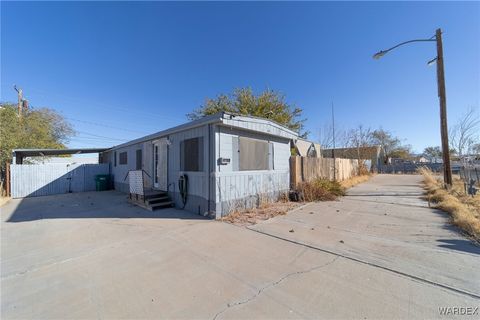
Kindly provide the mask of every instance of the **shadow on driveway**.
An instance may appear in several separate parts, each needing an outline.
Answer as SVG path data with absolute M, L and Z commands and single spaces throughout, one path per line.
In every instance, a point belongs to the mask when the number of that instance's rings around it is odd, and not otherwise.
M 470 240 L 456 239 L 440 239 L 436 242 L 440 242 L 439 247 L 455 250 L 464 252 L 474 254 L 480 255 L 480 247 L 474 245 Z
M 11 223 L 24 222 L 45 219 L 70 219 L 115 218 L 125 219 L 132 218 L 154 218 L 177 219 L 207 219 L 205 217 L 182 210 L 171 208 L 149 211 L 129 203 L 128 204 L 126 194 L 114 191 L 106 191 L 102 192 L 94 192 L 76 193 L 48 196 L 17 199 L 12 200 L 2 208 L 2 220 Z

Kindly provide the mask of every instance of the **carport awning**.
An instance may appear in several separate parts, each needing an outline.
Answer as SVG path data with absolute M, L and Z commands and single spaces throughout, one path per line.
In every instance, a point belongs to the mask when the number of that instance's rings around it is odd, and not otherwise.
M 15 164 L 22 164 L 25 157 L 47 156 L 66 155 L 76 154 L 93 153 L 100 153 L 105 151 L 110 148 L 82 148 L 80 149 L 13 149 L 13 156 Z

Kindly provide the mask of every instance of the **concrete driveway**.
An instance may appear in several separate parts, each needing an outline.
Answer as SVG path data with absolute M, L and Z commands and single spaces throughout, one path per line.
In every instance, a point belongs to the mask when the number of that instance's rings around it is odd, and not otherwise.
M 330 319 L 387 318 L 450 318 L 439 314 L 439 307 L 478 307 L 478 273 L 472 275 L 473 264 L 480 265 L 478 248 L 462 243 L 461 247 L 471 249 L 461 251 L 449 242 L 435 243 L 434 238 L 466 241 L 447 226 L 445 217 L 422 206 L 427 214 L 426 218 L 417 217 L 417 222 L 422 221 L 431 240 L 422 240 L 405 222 L 403 231 L 393 226 L 401 220 L 401 212 L 397 217 L 389 210 L 386 216 L 376 211 L 391 205 L 377 201 L 393 202 L 386 196 L 370 197 L 347 197 L 338 202 L 311 204 L 284 217 L 278 217 L 249 229 L 209 220 L 174 209 L 150 212 L 126 204 L 124 195 L 114 192 L 102 192 L 13 200 L 1 209 L 1 318 L 53 319 L 174 318 L 220 319 L 257 318 L 326 318 Z M 424 252 L 434 251 L 438 254 L 425 255 L 426 260 L 444 261 L 447 266 L 451 258 L 460 259 L 455 275 L 441 277 L 449 280 L 439 286 L 432 280 L 422 280 L 419 274 L 410 274 L 419 260 L 399 259 L 401 251 L 391 252 L 387 249 L 370 252 L 376 245 L 390 247 L 392 242 L 408 244 L 415 245 Z M 399 184 L 410 184 L 413 191 L 418 193 L 417 178 L 400 183 L 400 175 L 383 180 L 381 176 L 351 191 L 371 193 L 376 184 L 393 185 L 392 192 L 396 192 Z M 378 244 L 363 244 L 364 255 L 360 259 L 355 256 L 363 247 L 350 242 L 379 237 Z M 380 259 L 402 261 L 400 271 L 380 264 Z M 361 211 L 358 219 L 353 210 L 361 205 L 372 205 Z M 360 238 L 353 235 L 367 230 L 371 236 Z M 407 208 L 415 208 L 416 194 L 407 197 L 413 204 Z M 414 214 L 405 209 L 405 221 L 413 218 Z M 435 264 L 424 263 L 422 269 L 434 268 Z M 368 214 L 382 218 L 365 221 Z M 463 284 L 468 273 L 473 284 Z M 331 222 L 321 230 L 325 219 Z M 349 251 L 342 246 L 355 248 Z
M 448 289 L 480 297 L 480 248 L 462 236 L 456 228 L 448 224 L 448 215 L 438 210 L 430 209 L 427 202 L 421 199 L 423 191 L 420 187 L 422 176 L 412 175 L 377 175 L 367 183 L 362 184 L 349 190 L 348 195 L 337 202 L 323 202 L 310 204 L 299 210 L 252 227 L 250 229 L 270 235 L 286 239 L 340 255 L 365 264 L 369 264 L 395 272 Z

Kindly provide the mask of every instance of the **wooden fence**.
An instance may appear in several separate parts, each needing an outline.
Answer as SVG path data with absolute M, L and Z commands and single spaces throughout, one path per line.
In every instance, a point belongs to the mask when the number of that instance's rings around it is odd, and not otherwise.
M 322 158 L 292 156 L 290 159 L 290 180 L 292 189 L 302 182 L 307 182 L 317 178 L 325 178 L 331 180 L 343 181 L 357 175 L 359 170 L 358 160 L 354 159 L 344 159 Z

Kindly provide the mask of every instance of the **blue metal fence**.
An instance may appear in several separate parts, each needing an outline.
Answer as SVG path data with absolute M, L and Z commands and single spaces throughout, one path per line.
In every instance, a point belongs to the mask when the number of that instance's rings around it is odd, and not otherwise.
M 32 164 L 10 165 L 11 179 L 11 194 L 12 198 L 16 198 L 40 196 L 77 192 L 95 191 L 95 175 L 100 174 L 109 174 L 109 164 L 50 164 Z
M 378 173 L 416 173 L 418 169 L 422 167 L 428 167 L 431 171 L 436 172 L 441 172 L 443 167 L 442 163 L 402 163 L 400 164 L 380 165 L 378 168 Z

